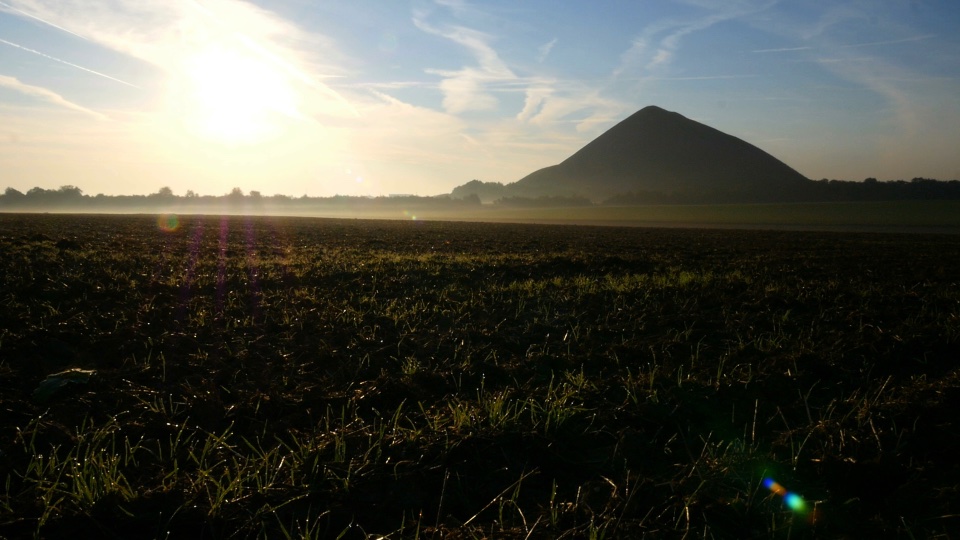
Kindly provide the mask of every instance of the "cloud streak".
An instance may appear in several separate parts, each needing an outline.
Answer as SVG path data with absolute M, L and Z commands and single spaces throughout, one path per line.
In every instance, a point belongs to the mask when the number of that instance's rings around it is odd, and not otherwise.
M 428 69 L 427 73 L 443 76 L 438 86 L 443 94 L 443 107 L 447 113 L 457 115 L 470 111 L 497 111 L 501 104 L 496 94 L 520 92 L 524 94 L 523 105 L 512 118 L 521 125 L 515 125 L 510 129 L 521 130 L 534 125 L 543 135 L 545 131 L 572 121 L 577 132 L 587 132 L 619 115 L 627 106 L 617 100 L 601 96 L 602 80 L 591 84 L 580 81 L 558 81 L 555 77 L 536 75 L 536 65 L 525 68 L 535 73 L 524 76 L 518 75 L 497 52 L 491 44 L 498 38 L 487 33 L 457 25 L 444 26 L 428 23 L 424 12 L 414 12 L 413 24 L 423 32 L 450 40 L 466 49 L 477 63 L 455 70 Z M 555 38 L 537 47 L 535 58 L 539 64 L 550 54 L 559 39 Z M 457 0 L 451 5 L 441 0 L 440 5 L 456 8 L 453 13 L 463 15 L 468 6 Z M 509 138 L 498 139 L 498 144 L 509 144 Z M 484 18 L 471 7 L 471 15 Z M 567 120 L 576 115 L 577 119 Z
M 742 75 L 722 75 L 704 76 L 672 77 L 650 77 L 644 80 L 673 81 L 692 81 L 715 80 L 733 80 L 759 77 L 759 75 L 753 74 L 744 74 Z
M 806 46 L 802 46 L 800 47 L 777 48 L 765 49 L 753 50 L 749 52 L 756 53 L 773 53 L 792 52 L 812 50 L 814 47 Z
M 0 86 L 13 90 L 25 95 L 37 98 L 52 104 L 57 105 L 75 111 L 84 113 L 92 116 L 100 120 L 104 120 L 107 118 L 102 114 L 82 106 L 76 104 L 66 99 L 57 93 L 45 88 L 24 83 L 15 77 L 0 75 Z
M 0 6 L 5 7 L 23 16 L 25 16 L 62 31 L 85 40 L 87 39 L 83 36 L 35 15 L 19 9 L 4 2 L 0 1 Z
M 0 43 L 28 52 L 32 53 L 51 60 L 98 76 L 137 89 L 141 89 L 141 87 L 129 82 L 117 78 L 64 60 L 24 46 L 0 38 Z
M 908 43 L 922 41 L 931 39 L 938 36 L 935 34 L 926 34 L 917 36 L 899 39 L 852 44 L 842 45 L 838 46 L 841 48 L 855 48 L 886 45 Z
M 555 38 L 550 41 L 538 47 L 537 52 L 536 59 L 538 63 L 543 63 L 559 40 Z
M 455 26 L 442 29 L 436 28 L 420 18 L 415 16 L 412 23 L 423 32 L 447 39 L 467 49 L 479 65 L 475 66 L 466 66 L 458 70 L 427 69 L 426 72 L 444 77 L 439 86 L 444 95 L 443 104 L 446 111 L 452 114 L 457 114 L 469 111 L 495 110 L 499 103 L 496 97 L 485 88 L 489 83 L 514 80 L 518 77 L 509 69 L 489 43 L 491 36 L 478 31 L 460 26 Z
M 938 36 L 935 34 L 926 34 L 907 38 L 888 40 L 840 45 L 835 46 L 838 49 L 857 48 L 898 44 L 917 42 L 931 39 Z M 816 50 L 820 48 L 809 46 L 800 46 L 798 47 L 776 48 L 752 50 L 751 53 L 776 53 L 806 51 Z
M 636 70 L 638 64 L 642 64 L 640 72 L 652 72 L 670 65 L 673 61 L 684 39 L 690 35 L 710 28 L 722 22 L 737 19 L 764 11 L 773 6 L 774 2 L 766 2 L 756 6 L 749 3 L 737 2 L 731 6 L 724 6 L 707 15 L 690 20 L 664 20 L 648 25 L 633 41 L 629 49 L 622 54 L 620 66 L 612 72 L 615 78 Z M 703 9 L 713 8 L 714 3 L 689 2 Z

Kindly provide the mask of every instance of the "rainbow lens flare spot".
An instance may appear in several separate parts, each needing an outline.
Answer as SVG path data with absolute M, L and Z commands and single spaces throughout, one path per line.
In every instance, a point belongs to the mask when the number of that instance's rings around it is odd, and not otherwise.
M 176 231 L 179 227 L 179 221 L 176 214 L 161 214 L 157 219 L 158 228 L 162 231 L 167 232 L 171 232 Z
M 795 512 L 801 512 L 801 513 L 806 511 L 806 503 L 800 496 L 793 493 L 788 493 L 784 498 L 785 503 Z
M 772 492 L 778 495 L 783 496 L 787 493 L 785 488 L 771 478 L 766 478 L 764 481 L 764 486 Z
M 784 502 L 792 511 L 800 513 L 805 513 L 807 509 L 806 504 L 802 497 L 794 493 L 788 492 L 782 485 L 770 478 L 766 478 L 762 481 L 764 486 L 773 493 L 784 498 Z

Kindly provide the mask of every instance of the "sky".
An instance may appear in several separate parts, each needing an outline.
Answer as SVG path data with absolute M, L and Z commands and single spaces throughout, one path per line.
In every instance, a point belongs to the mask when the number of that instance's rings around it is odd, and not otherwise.
M 955 0 L 708 0 L 553 1 L 383 0 L 320 1 L 298 0 L 0 0 L 0 189 L 79 187 L 88 195 L 149 194 L 169 186 L 174 193 L 223 194 L 235 189 L 296 196 L 441 194 L 471 180 L 508 183 L 565 158 L 647 104 L 663 107 L 752 143 L 813 179 L 960 179 L 960 3 Z

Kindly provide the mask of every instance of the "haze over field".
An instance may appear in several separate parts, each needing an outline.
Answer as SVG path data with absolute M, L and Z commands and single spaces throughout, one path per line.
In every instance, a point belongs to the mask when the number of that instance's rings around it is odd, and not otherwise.
M 424 1 L 327 3 L 148 0 L 124 1 L 0 0 L 0 185 L 22 190 L 78 185 L 88 194 L 152 193 L 167 185 L 177 193 L 223 194 L 238 186 L 247 191 L 317 196 L 445 193 L 473 178 L 491 182 L 513 182 L 540 168 L 558 163 L 645 105 L 655 104 L 753 143 L 809 178 L 959 178 L 960 162 L 954 149 L 960 137 L 960 4 L 943 0 L 888 3 L 837 2 L 717 1 L 629 2 L 601 8 L 589 3 Z

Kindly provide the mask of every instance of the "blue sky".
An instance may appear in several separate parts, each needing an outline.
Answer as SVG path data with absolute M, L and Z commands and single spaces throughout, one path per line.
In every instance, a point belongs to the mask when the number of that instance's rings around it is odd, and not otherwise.
M 510 183 L 543 166 L 558 163 L 617 122 L 653 103 L 754 143 L 811 178 L 960 178 L 960 3 L 953 0 L 855 1 L 706 0 L 606 2 L 519 2 L 447 0 L 319 2 L 286 0 L 259 3 L 219 0 L 0 0 L 0 188 L 79 186 L 88 194 L 152 193 L 167 185 L 177 193 L 223 194 L 233 188 L 294 195 L 443 193 L 472 179 Z

